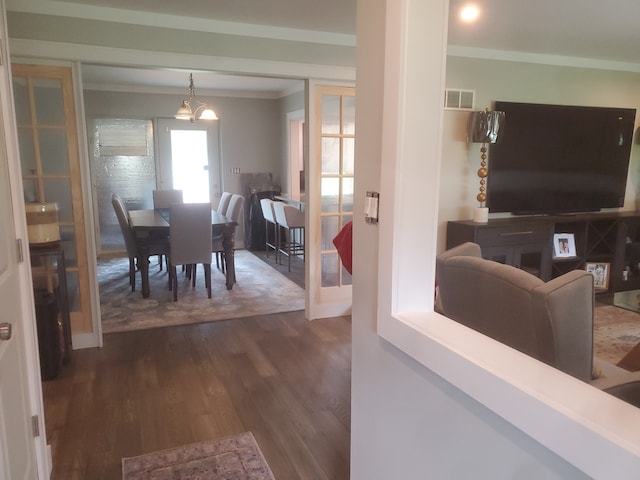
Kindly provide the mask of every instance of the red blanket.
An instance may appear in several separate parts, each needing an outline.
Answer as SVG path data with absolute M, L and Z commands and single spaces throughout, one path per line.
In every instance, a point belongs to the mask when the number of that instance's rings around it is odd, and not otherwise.
M 346 270 L 352 275 L 352 220 L 343 226 L 343 227 L 333 240 L 333 244 L 335 245 L 341 260 Z

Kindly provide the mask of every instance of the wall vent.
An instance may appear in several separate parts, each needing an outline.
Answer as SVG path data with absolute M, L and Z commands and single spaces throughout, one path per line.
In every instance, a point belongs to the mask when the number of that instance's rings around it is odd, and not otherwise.
M 471 90 L 453 89 L 445 89 L 445 93 L 444 108 L 447 110 L 466 110 L 464 111 L 474 110 L 475 100 L 475 91 Z

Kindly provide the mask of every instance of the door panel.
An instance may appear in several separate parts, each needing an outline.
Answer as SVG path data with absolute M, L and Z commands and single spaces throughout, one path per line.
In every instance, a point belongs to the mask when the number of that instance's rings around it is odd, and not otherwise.
M 75 103 L 71 68 L 43 65 L 13 64 L 12 68 L 17 124 L 21 150 L 20 158 L 22 167 L 25 202 L 57 202 L 61 241 L 67 258 L 68 299 L 70 308 L 72 334 L 91 333 L 93 329 L 90 287 L 85 229 L 85 220 Z M 57 279 L 42 278 L 34 274 L 34 284 L 51 285 L 57 283 Z
M 306 237 L 308 244 L 307 256 L 308 262 L 306 278 L 307 291 L 307 318 L 312 319 L 351 313 L 351 276 L 343 266 L 332 240 L 337 234 L 353 217 L 355 123 L 355 87 L 323 86 L 310 83 L 309 94 L 309 184 L 307 189 L 308 221 Z
M 0 62 L 0 226 L 0 306 L 0 324 L 11 325 L 11 336 L 0 338 L 0 480 L 43 478 L 44 465 L 38 466 L 38 455 L 46 441 L 43 435 L 41 444 L 35 442 L 31 429 L 31 405 L 38 404 L 40 408 L 38 413 L 42 415 L 42 401 L 40 389 L 31 396 L 29 388 L 33 389 L 38 361 L 27 358 L 27 345 L 35 343 L 32 312 L 25 312 L 27 301 L 32 301 L 31 291 L 25 291 L 28 273 L 25 263 L 19 263 L 14 214 L 24 216 L 24 209 L 20 207 L 13 208 L 18 195 L 12 193 L 19 189 L 19 185 L 11 185 L 10 164 L 17 156 L 17 138 L 11 94 L 11 75 L 7 65 Z M 0 0 L 0 59 L 8 59 L 4 13 L 4 1 Z M 19 173 L 18 166 L 12 163 L 13 180 Z M 19 219 L 25 232 L 25 219 Z M 45 425 L 40 418 L 39 425 Z

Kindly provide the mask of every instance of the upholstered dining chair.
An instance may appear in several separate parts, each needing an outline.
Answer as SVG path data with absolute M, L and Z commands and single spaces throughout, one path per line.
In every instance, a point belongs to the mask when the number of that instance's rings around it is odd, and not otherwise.
M 183 191 L 176 189 L 169 189 L 165 190 L 153 190 L 153 203 L 154 209 L 168 209 L 172 204 L 177 203 L 183 203 Z
M 260 204 L 263 216 L 265 220 L 265 251 L 267 259 L 270 249 L 274 250 L 275 261 L 277 264 L 278 258 L 278 228 L 275 216 L 274 207 L 274 200 L 267 198 L 260 199 Z M 271 236 L 273 243 L 269 241 Z
M 279 238 L 278 252 L 280 257 L 283 255 L 288 257 L 288 270 L 291 271 L 291 257 L 302 255 L 304 260 L 304 244 L 305 222 L 304 212 L 293 206 L 280 202 L 273 203 L 275 217 L 278 227 L 284 229 L 284 238 Z
M 211 295 L 211 203 L 187 203 L 179 204 L 171 204 L 170 211 L 170 248 L 168 257 L 169 287 L 173 292 L 173 300 L 177 302 L 178 287 L 176 265 L 191 265 L 193 278 L 195 279 L 196 271 L 196 265 L 200 263 L 204 265 L 205 285 L 209 299 Z
M 216 210 L 219 214 L 226 216 L 227 215 L 227 211 L 229 207 L 230 201 L 232 197 L 231 193 L 226 191 L 222 193 L 218 206 Z
M 235 222 L 239 222 L 244 204 L 244 196 L 237 194 L 233 194 L 230 199 L 226 214 L 224 214 L 227 219 Z M 226 271 L 226 260 L 224 257 L 224 249 L 222 243 L 223 239 L 223 235 L 217 235 L 212 238 L 211 250 L 216 256 L 216 264 L 217 268 L 221 269 L 223 273 Z M 235 284 L 235 278 L 233 280 Z
M 117 193 L 112 194 L 112 203 L 124 240 L 128 258 L 129 258 L 129 282 L 132 291 L 135 291 L 135 276 L 139 254 L 134 235 L 129 222 L 128 214 L 128 210 L 125 203 Z M 168 251 L 168 244 L 164 243 L 159 240 L 151 249 L 151 254 L 156 255 L 165 255 Z
M 183 191 L 178 189 L 162 189 L 158 190 L 153 190 L 153 203 L 154 209 L 169 209 L 172 204 L 177 203 L 183 203 Z M 158 263 L 162 271 L 163 264 L 163 255 L 158 255 Z

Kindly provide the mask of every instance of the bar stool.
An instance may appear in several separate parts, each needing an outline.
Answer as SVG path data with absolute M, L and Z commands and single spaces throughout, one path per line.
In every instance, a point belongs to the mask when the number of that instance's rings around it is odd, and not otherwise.
M 288 257 L 288 270 L 291 271 L 291 256 L 295 256 L 302 255 L 304 260 L 304 212 L 290 205 L 280 202 L 273 203 L 275 217 L 278 227 L 285 229 L 285 235 L 284 242 L 280 241 L 278 251 L 280 255 L 284 255 Z
M 276 263 L 278 260 L 278 226 L 275 218 L 274 205 L 273 207 L 274 201 L 268 198 L 260 199 L 260 204 L 263 216 L 265 220 L 265 249 L 266 257 L 268 258 L 269 249 L 273 249 Z M 271 238 L 272 236 L 273 243 L 270 242 L 270 233 L 272 233 Z M 271 223 L 272 227 L 269 227 Z

